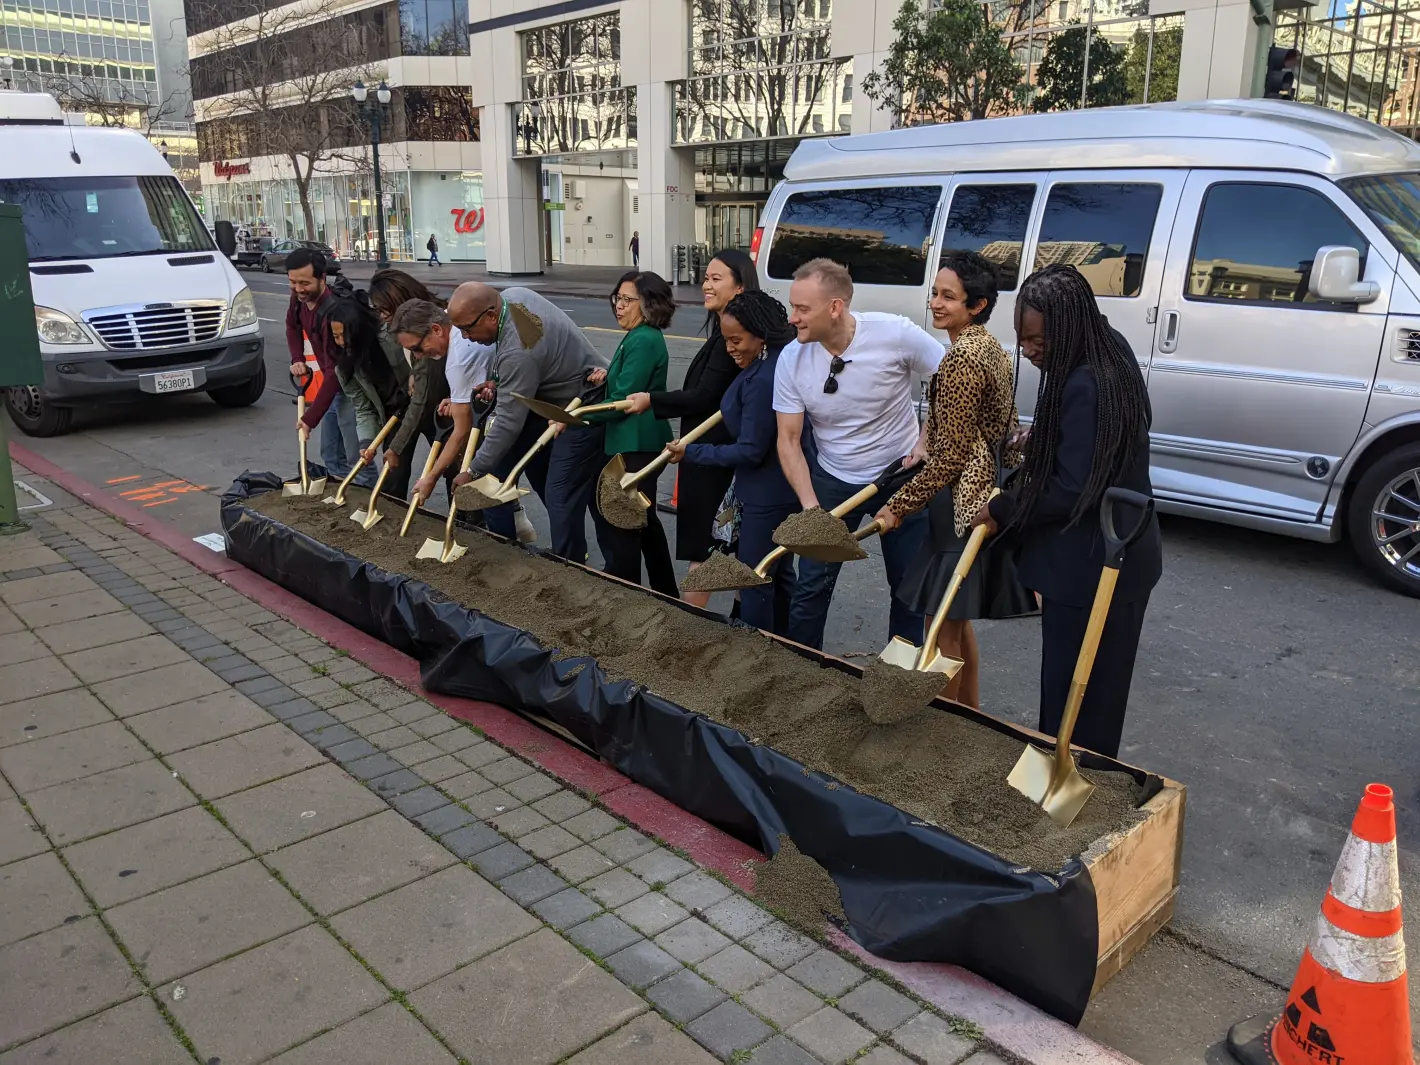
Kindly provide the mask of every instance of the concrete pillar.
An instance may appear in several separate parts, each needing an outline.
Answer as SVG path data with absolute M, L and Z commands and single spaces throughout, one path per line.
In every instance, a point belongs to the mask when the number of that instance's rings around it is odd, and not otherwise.
M 638 84 L 638 161 L 637 184 L 640 199 L 641 267 L 673 280 L 672 248 L 676 245 L 695 243 L 695 173 L 692 149 L 672 148 L 673 114 L 673 90 L 669 84 Z
M 513 153 L 516 119 L 513 105 L 495 104 L 482 108 L 482 144 L 487 268 L 491 275 L 522 275 L 542 273 L 538 223 L 542 205 L 535 160 L 518 160 Z
M 1178 97 L 1179 101 L 1246 98 L 1253 95 L 1253 82 L 1261 34 L 1270 34 L 1271 27 L 1257 25 L 1253 19 L 1253 9 L 1248 1 L 1219 3 L 1186 0 L 1182 9 L 1185 17 L 1180 69 Z M 1164 0 L 1156 4 L 1159 14 L 1178 12 L 1179 0 Z
M 860 90 L 864 79 L 883 64 L 895 39 L 893 23 L 901 8 L 900 0 L 858 0 L 853 3 L 839 3 L 834 6 L 830 43 L 832 56 L 836 58 L 852 57 L 853 95 L 851 132 L 856 134 L 892 129 L 893 117 L 889 110 L 874 103 Z

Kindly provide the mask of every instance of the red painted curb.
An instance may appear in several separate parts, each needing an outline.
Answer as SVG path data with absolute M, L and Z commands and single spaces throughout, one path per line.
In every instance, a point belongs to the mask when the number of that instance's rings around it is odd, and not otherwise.
M 237 563 L 200 545 L 131 504 L 117 499 L 13 441 L 9 449 L 14 460 L 90 505 L 110 515 L 268 609 L 347 653 L 365 666 L 396 681 L 454 717 L 472 723 L 492 739 L 599 801 L 637 828 L 689 854 L 698 865 L 714 870 L 747 892 L 753 890 L 755 865 L 765 859 L 760 853 L 513 712 L 494 704 L 431 693 L 422 687 L 417 661 L 346 623 Z M 993 1042 L 1034 1065 L 1136 1065 L 1131 1058 L 1104 1046 L 969 971 L 946 964 L 891 962 L 870 954 L 838 929 L 830 928 L 828 941 L 869 968 L 887 974 L 937 1009 L 978 1023 Z

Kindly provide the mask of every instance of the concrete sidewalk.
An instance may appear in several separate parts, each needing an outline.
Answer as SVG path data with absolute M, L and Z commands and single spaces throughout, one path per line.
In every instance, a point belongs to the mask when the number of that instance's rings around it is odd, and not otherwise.
M 504 1065 L 687 1065 L 713 1062 L 998 1065 L 1001 1060 L 975 1026 L 939 1014 L 834 951 L 790 929 L 729 886 L 465 725 L 87 504 L 66 500 L 32 518 L 32 532 L 0 540 L 0 965 L 0 1065 L 47 1062 L 400 1065 L 464 1062 Z
M 403 270 L 422 280 L 431 287 L 450 289 L 468 281 L 486 281 L 500 288 L 524 284 L 546 295 L 556 295 L 607 300 L 620 277 L 631 267 L 572 266 L 556 263 L 549 265 L 543 274 L 524 278 L 490 277 L 484 263 L 452 263 L 431 267 L 425 262 L 393 262 L 392 267 Z M 374 262 L 342 261 L 342 271 L 354 282 L 364 284 L 375 272 Z M 699 306 L 703 304 L 703 294 L 699 285 L 681 284 L 672 286 L 677 304 Z

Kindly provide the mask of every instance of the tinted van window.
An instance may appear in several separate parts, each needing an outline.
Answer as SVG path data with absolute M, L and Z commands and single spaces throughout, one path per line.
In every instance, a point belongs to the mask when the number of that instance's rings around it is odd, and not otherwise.
M 1355 305 L 1319 302 L 1308 291 L 1311 268 L 1318 248 L 1341 244 L 1359 250 L 1363 268 L 1368 245 L 1335 204 L 1317 191 L 1293 185 L 1254 183 L 1219 183 L 1207 189 L 1198 225 L 1186 294 L 1189 299 L 1233 301 L 1251 303 L 1296 303 L 1325 309 L 1355 311 Z
M 781 210 L 769 254 L 768 275 L 777 279 L 789 279 L 800 265 L 814 258 L 823 257 L 848 265 L 856 285 L 920 286 L 926 278 L 927 246 L 942 187 L 937 185 L 807 191 L 790 195 Z
M 955 251 L 971 251 L 980 253 L 997 267 L 999 291 L 1012 291 L 1018 286 L 1022 252 L 1036 192 L 1035 184 L 961 185 L 954 190 L 947 218 L 942 246 L 943 254 Z
M 1074 264 L 1089 281 L 1096 296 L 1137 296 L 1140 292 L 1146 260 L 1163 191 L 1160 185 L 1137 183 L 1072 183 L 1053 186 L 1045 207 L 1035 258 L 1035 269 L 1057 263 Z

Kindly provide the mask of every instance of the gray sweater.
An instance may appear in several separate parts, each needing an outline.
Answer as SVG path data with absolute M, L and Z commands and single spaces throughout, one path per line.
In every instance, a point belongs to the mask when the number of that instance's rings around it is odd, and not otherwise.
M 566 313 L 532 289 L 513 287 L 504 290 L 502 294 L 507 313 L 490 362 L 490 375 L 497 383 L 496 413 L 488 434 L 479 447 L 471 469 L 474 478 L 491 472 L 513 446 L 523 430 L 529 411 L 512 396 L 516 393 L 564 406 L 584 391 L 587 372 L 609 364 Z M 541 321 L 540 335 L 525 347 L 517 319 L 522 319 L 522 330 L 533 335 L 540 330 L 514 308 L 519 306 Z

